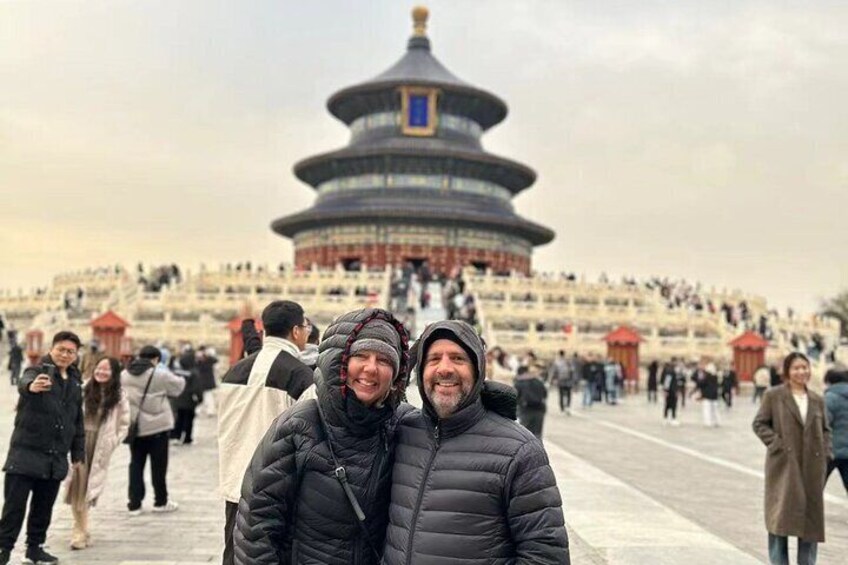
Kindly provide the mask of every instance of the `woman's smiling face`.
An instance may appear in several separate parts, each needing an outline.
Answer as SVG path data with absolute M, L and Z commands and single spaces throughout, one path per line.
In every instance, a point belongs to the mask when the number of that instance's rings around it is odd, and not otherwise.
M 352 355 L 348 360 L 347 378 L 346 384 L 356 395 L 357 399 L 365 405 L 369 407 L 383 402 L 390 392 L 394 375 L 394 366 L 391 359 L 380 353 L 368 350 L 364 350 Z

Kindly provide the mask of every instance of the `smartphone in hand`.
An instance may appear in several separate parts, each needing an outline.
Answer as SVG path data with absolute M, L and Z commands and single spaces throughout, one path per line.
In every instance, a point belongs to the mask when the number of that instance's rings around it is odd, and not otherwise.
M 52 387 L 52 381 L 51 377 L 46 374 L 40 374 L 34 379 L 30 388 L 31 391 L 36 393 L 44 391 L 49 391 Z M 33 390 L 33 386 L 37 388 L 37 390 Z

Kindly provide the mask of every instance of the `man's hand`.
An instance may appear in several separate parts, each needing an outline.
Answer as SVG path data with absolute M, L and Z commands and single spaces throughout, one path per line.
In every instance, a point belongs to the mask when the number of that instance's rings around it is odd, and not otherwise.
M 72 469 L 74 470 L 78 470 L 82 465 L 82 461 L 72 462 Z
M 52 388 L 52 381 L 49 375 L 45 374 L 40 374 L 29 384 L 29 392 L 36 394 L 48 391 Z

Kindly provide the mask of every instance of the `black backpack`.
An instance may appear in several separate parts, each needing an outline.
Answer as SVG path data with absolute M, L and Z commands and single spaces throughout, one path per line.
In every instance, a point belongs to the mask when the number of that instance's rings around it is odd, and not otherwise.
M 516 383 L 516 387 L 519 393 L 519 403 L 522 408 L 544 408 L 546 405 L 547 390 L 543 382 L 539 379 L 535 378 L 529 379 L 521 379 Z

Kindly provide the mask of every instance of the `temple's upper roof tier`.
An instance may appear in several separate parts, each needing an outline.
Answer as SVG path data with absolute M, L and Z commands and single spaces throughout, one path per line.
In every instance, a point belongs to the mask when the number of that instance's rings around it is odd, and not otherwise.
M 370 80 L 344 89 L 333 95 L 327 102 L 328 110 L 339 119 L 349 125 L 359 117 L 377 112 L 396 109 L 400 107 L 399 87 L 409 85 L 438 88 L 440 92 L 440 107 L 454 113 L 473 119 L 485 130 L 501 122 L 507 116 L 507 107 L 504 101 L 492 93 L 476 87 L 456 77 L 432 54 L 429 39 L 425 34 L 427 13 L 413 13 L 415 28 L 414 35 L 409 39 L 407 51 L 400 60 L 384 72 Z

